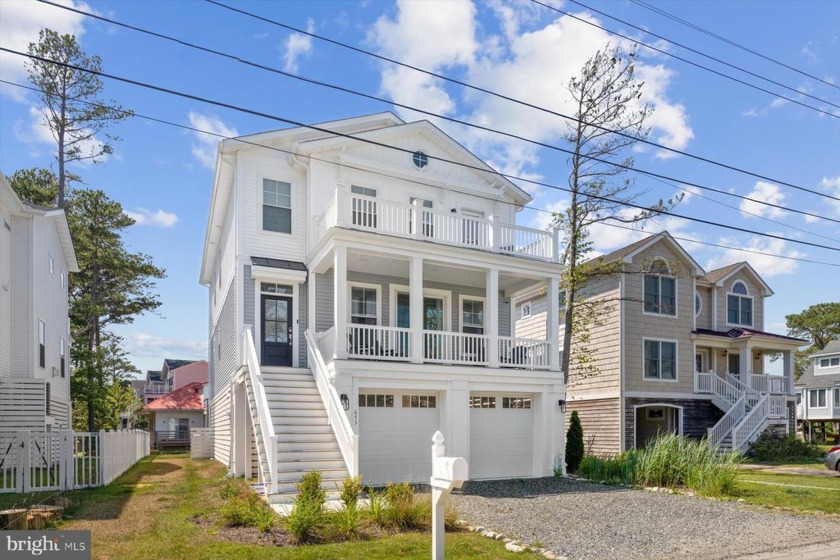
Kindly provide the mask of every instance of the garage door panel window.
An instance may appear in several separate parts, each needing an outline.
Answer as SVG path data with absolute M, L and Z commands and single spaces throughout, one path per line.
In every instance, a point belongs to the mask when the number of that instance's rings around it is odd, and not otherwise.
M 512 397 L 502 397 L 502 409 L 530 409 L 532 405 L 532 398 Z
M 394 408 L 394 395 L 378 394 L 359 394 L 359 407 L 376 408 Z
M 402 408 L 436 408 L 436 396 L 432 395 L 402 395 Z
M 496 407 L 496 397 L 480 396 L 474 396 L 470 398 L 469 408 L 478 408 L 491 409 Z

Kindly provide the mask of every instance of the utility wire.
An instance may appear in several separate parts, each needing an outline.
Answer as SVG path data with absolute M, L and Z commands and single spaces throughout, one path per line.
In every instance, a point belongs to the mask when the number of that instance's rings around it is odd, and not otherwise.
M 231 6 L 226 5 L 214 0 L 204 0 L 209 3 L 263 22 L 371 57 L 379 60 L 415 71 L 444 81 L 548 114 L 586 125 L 602 131 L 633 139 L 638 142 L 713 165 L 785 186 L 823 196 L 825 194 L 784 181 L 776 179 L 732 165 L 663 145 L 650 140 L 635 137 L 626 133 L 583 121 L 575 117 L 509 96 L 413 65 L 391 58 L 299 28 Z M 64 6 L 54 4 L 45 0 L 38 0 L 65 9 L 71 9 Z M 87 14 L 78 10 L 72 9 L 78 13 Z
M 329 136 L 345 138 L 408 154 L 413 154 L 413 150 L 396 146 L 314 125 L 236 105 L 147 83 L 46 58 L 18 51 L 0 46 L 0 51 L 18 55 L 49 64 L 53 64 L 63 67 L 107 78 L 139 87 L 255 116 L 322 133 Z M 735 231 L 777 239 L 797 244 L 810 246 L 840 253 L 840 249 L 802 240 L 791 239 L 778 235 L 716 222 L 663 210 L 657 211 L 657 215 L 666 215 Z M 435 157 L 437 161 L 506 179 L 510 181 L 517 181 L 564 192 L 571 193 L 570 189 L 539 181 L 500 172 L 486 166 L 478 166 L 443 158 Z M 615 204 L 644 211 L 650 211 L 649 207 L 588 193 L 587 198 Z
M 545 148 L 573 155 L 573 151 L 549 144 L 455 118 L 435 113 L 341 86 L 301 76 L 273 67 L 254 62 L 231 54 L 181 40 L 174 37 L 106 18 L 97 14 L 92 14 L 73 8 L 56 5 L 46 0 L 39 1 L 142 33 L 225 58 L 250 66 L 300 81 L 392 105 L 450 122 L 529 143 Z M 724 190 L 674 178 L 624 164 L 620 164 L 594 157 L 586 157 L 586 159 L 656 178 L 671 180 L 727 196 L 748 200 L 755 203 L 809 216 L 813 218 L 840 223 L 840 220 L 836 220 L 817 214 L 786 207 L 765 201 L 754 199 Z M 794 188 L 829 198 L 835 198 L 827 194 L 782 182 L 777 182 Z M 776 182 L 773 178 L 750 174 L 755 176 Z M 636 138 L 623 133 L 622 136 Z
M 585 9 L 599 14 L 603 16 L 642 32 L 653 37 L 660 39 L 708 59 L 742 72 L 793 92 L 813 99 L 840 109 L 840 105 L 823 99 L 808 93 L 766 77 L 754 72 L 698 50 L 681 43 L 672 40 L 657 34 L 651 31 L 586 5 L 576 0 L 568 0 L 571 2 Z
M 834 113 L 777 93 L 703 65 L 649 44 L 647 44 L 623 34 L 609 29 L 568 12 L 545 3 L 538 0 L 531 0 L 532 2 L 552 11 L 562 14 L 587 25 L 603 30 L 610 34 L 643 46 L 649 49 L 664 55 L 681 61 L 692 66 L 705 70 L 719 76 L 787 101 L 801 106 L 834 118 L 840 119 L 840 115 Z M 804 95 L 801 91 L 797 93 Z
M 640 6 L 672 20 L 694 29 L 728 44 L 795 72 L 834 88 L 840 89 L 838 85 L 808 73 L 736 42 L 672 14 L 660 8 L 640 0 L 629 0 Z
M 193 132 L 216 137 L 222 140 L 228 140 L 293 156 L 298 154 L 293 150 L 287 149 L 248 140 L 243 137 L 235 137 L 175 122 L 130 111 L 122 110 L 125 116 L 138 118 Z M 709 246 L 734 250 L 782 259 L 797 261 L 840 268 L 839 264 L 770 253 L 708 242 L 687 238 L 672 236 L 676 239 Z M 345 162 L 342 166 L 358 171 L 362 171 L 382 177 L 397 179 L 417 185 L 426 187 L 433 186 L 426 182 L 402 176 L 398 177 L 382 171 L 374 171 Z M 526 209 L 555 216 L 557 212 L 536 206 L 506 202 L 502 202 L 515 208 Z M 467 193 L 448 185 L 447 190 L 461 194 L 468 194 L 474 197 L 493 202 L 501 202 L 496 198 L 471 192 Z M 36 92 L 44 93 L 42 89 L 0 79 L 1 83 Z M 605 221 L 602 225 L 632 231 L 640 231 L 644 228 L 634 228 Z M 76 98 L 71 99 L 87 105 L 104 108 L 106 105 L 91 102 Z M 334 161 L 309 155 L 308 159 L 324 163 L 334 164 Z M 718 201 L 704 197 L 713 202 Z

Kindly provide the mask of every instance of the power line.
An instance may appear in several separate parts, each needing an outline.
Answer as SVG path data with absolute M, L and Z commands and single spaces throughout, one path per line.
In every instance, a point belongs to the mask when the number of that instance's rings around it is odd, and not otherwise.
M 412 155 L 414 150 L 390 145 L 385 143 L 340 132 L 233 104 L 214 100 L 208 98 L 171 89 L 99 71 L 84 68 L 79 66 L 13 50 L 5 47 L 0 47 L 0 51 L 18 55 L 42 62 L 92 74 L 135 86 L 208 104 L 318 132 L 331 136 L 349 139 Z M 786 238 L 775 234 L 757 231 L 667 211 L 657 211 L 657 215 L 665 215 L 741 232 L 824 249 L 840 253 L 840 249 L 806 241 Z M 504 178 L 510 181 L 517 181 L 564 192 L 571 193 L 570 189 L 547 183 L 500 172 L 492 169 L 488 166 L 482 167 L 452 160 L 436 157 L 437 161 Z M 648 212 L 649 207 L 597 195 L 586 195 L 588 199 L 598 200 Z
M 681 61 L 692 66 L 702 69 L 719 76 L 787 101 L 801 106 L 834 118 L 840 119 L 840 115 L 825 110 L 777 93 L 703 65 L 649 44 L 645 43 L 582 18 L 563 10 L 549 5 L 539 0 L 530 0 L 533 2 L 550 10 L 560 13 L 587 25 L 603 30 L 610 34 L 643 46 L 649 49 L 664 55 Z M 831 103 L 820 100 L 826 103 Z
M 289 155 L 297 155 L 295 151 L 227 135 L 131 111 L 122 111 L 127 117 L 134 117 L 198 133 L 216 137 L 223 140 L 228 140 Z M 797 261 L 840 268 L 838 264 L 747 249 L 686 238 L 671 236 L 675 239 L 699 244 L 728 249 L 788 260 Z M 361 171 L 388 178 L 398 178 L 403 181 L 422 186 L 433 186 L 426 182 L 402 176 L 398 177 L 379 170 L 375 171 L 345 162 L 343 166 L 357 171 Z M 556 212 L 536 206 L 506 202 L 502 202 L 516 208 L 526 209 L 555 216 Z M 497 198 L 461 191 L 451 186 L 447 186 L 448 191 L 464 194 L 493 202 L 500 202 Z M 32 91 L 44 93 L 42 89 L 0 79 L 0 83 L 6 84 Z M 641 231 L 635 228 L 605 221 L 600 223 L 606 226 L 631 231 Z M 309 154 L 308 159 L 320 162 L 333 164 L 333 161 L 315 156 Z M 73 98 L 75 100 L 88 105 L 99 107 L 107 107 L 104 105 Z
M 263 22 L 368 56 L 392 64 L 413 70 L 426 75 L 440 79 L 459 86 L 479 92 L 551 115 L 587 125 L 602 131 L 633 139 L 639 142 L 653 147 L 740 173 L 821 196 L 826 196 L 825 194 L 784 181 L 776 179 L 732 165 L 663 145 L 650 140 L 635 137 L 631 135 L 605 127 L 583 121 L 575 117 L 509 96 L 444 75 L 345 43 L 287 24 L 234 7 L 223 4 L 215 0 L 204 0 L 209 3 Z M 64 6 L 53 4 L 45 0 L 38 0 L 65 9 L 72 9 Z M 73 8 L 78 13 L 86 14 Z M 99 17 L 94 14 L 90 17 Z
M 341 86 L 318 80 L 301 76 L 273 67 L 254 62 L 231 54 L 181 40 L 174 37 L 110 19 L 73 8 L 57 5 L 47 0 L 38 0 L 44 3 L 58 7 L 175 43 L 232 60 L 240 63 L 300 81 L 392 105 L 450 122 L 533 144 L 540 147 L 572 155 L 573 151 L 557 146 L 448 116 L 435 113 Z M 822 220 L 840 223 L 840 221 L 817 214 L 783 206 L 777 204 L 748 197 L 724 190 L 687 181 L 595 157 L 587 157 L 586 159 L 656 178 L 676 181 L 691 186 L 723 195 L 741 199 Z M 747 172 L 745 173 L 807 192 L 828 198 L 835 198 L 830 195 L 783 182 L 779 182 L 771 178 Z M 622 132 L 622 136 L 636 138 Z M 602 130 L 609 130 L 602 127 L 595 126 Z
M 629 0 L 642 7 L 659 14 L 667 18 L 680 23 L 742 50 L 750 53 L 807 77 L 837 89 L 840 89 L 838 85 L 810 74 L 790 65 L 789 65 L 729 39 L 672 14 L 662 9 L 647 3 L 640 0 Z
M 693 48 L 681 43 L 672 40 L 657 34 L 651 31 L 586 5 L 576 0 L 568 0 L 581 7 L 628 26 L 649 35 L 665 41 L 708 59 L 778 86 L 829 105 L 840 108 L 840 105 L 815 96 L 808 93 L 766 77 Z

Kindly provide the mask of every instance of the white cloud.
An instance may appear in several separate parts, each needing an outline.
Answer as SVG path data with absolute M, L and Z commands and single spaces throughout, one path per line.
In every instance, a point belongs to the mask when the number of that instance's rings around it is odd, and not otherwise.
M 28 123 L 16 122 L 13 131 L 16 139 L 22 143 L 37 145 L 49 145 L 55 151 L 56 141 L 43 113 L 38 107 L 30 106 L 28 113 L 30 119 Z M 103 143 L 92 136 L 77 143 L 81 156 L 85 157 L 89 155 L 101 153 Z M 72 163 L 76 165 L 86 166 L 94 163 L 93 159 L 83 159 Z M 101 162 L 107 161 L 110 156 L 106 154 L 97 156 L 96 161 Z M 86 135 L 87 131 L 82 130 L 76 137 Z
M 782 205 L 787 197 L 778 186 L 767 182 L 758 181 L 751 192 L 746 195 L 749 198 L 772 204 Z M 740 206 L 740 210 L 746 213 L 745 217 L 762 216 L 760 217 L 779 218 L 784 216 L 788 213 L 784 210 L 749 200 L 742 200 Z
M 38 2 L 2 1 L 0 5 L 0 45 L 21 52 L 27 52 L 29 44 L 38 41 L 38 34 L 42 28 L 49 28 L 59 33 L 80 36 L 84 33 L 83 23 L 85 19 L 82 15 Z M 27 74 L 23 65 L 24 57 L 0 51 L 0 79 L 23 84 L 28 84 Z M 21 102 L 25 99 L 25 90 L 3 84 L 0 88 L 1 92 Z M 87 11 L 95 11 L 85 3 L 71 0 L 54 0 L 59 4 L 70 6 Z
M 833 177 L 825 177 L 820 181 L 819 186 L 829 194 L 840 199 L 840 175 Z M 835 200 L 829 202 L 829 205 L 833 207 L 836 214 L 840 216 L 840 201 Z
M 286 38 L 284 45 L 284 53 L 283 57 L 284 63 L 284 71 L 292 73 L 298 73 L 298 63 L 299 59 L 308 55 L 312 50 L 312 37 L 301 33 L 293 33 Z M 307 21 L 307 30 L 310 34 L 314 32 L 314 22 L 310 17 Z
M 767 278 L 778 275 L 795 273 L 798 268 L 798 261 L 772 256 L 777 255 L 787 257 L 802 258 L 808 255 L 790 247 L 786 240 L 758 237 L 754 237 L 746 244 L 735 238 L 721 238 L 719 244 L 738 247 L 763 254 L 742 251 L 735 249 L 721 249 L 718 255 L 708 260 L 705 269 L 709 271 L 737 262 L 748 261 L 753 268 L 763 277 Z
M 218 142 L 222 139 L 219 135 L 228 138 L 239 136 L 236 129 L 229 127 L 217 117 L 210 115 L 205 115 L 190 111 L 188 118 L 191 127 L 208 133 L 194 132 L 196 142 L 192 146 L 192 154 L 205 167 L 209 169 L 214 169 Z
M 143 333 L 129 333 L 124 336 L 126 350 L 134 357 L 161 358 L 175 357 L 186 359 L 207 359 L 207 341 L 195 341 L 169 338 Z
M 143 208 L 139 208 L 135 211 L 125 211 L 127 215 L 135 220 L 136 225 L 146 225 L 167 228 L 172 227 L 179 219 L 176 214 L 167 212 L 161 209 L 154 211 Z

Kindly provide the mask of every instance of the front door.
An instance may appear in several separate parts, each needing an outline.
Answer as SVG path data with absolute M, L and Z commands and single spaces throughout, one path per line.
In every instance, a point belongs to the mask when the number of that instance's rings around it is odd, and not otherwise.
M 292 366 L 292 335 L 293 325 L 292 298 L 269 295 L 262 295 L 261 299 L 262 333 L 262 342 L 261 346 L 262 354 L 261 364 L 272 366 Z
M 730 352 L 727 357 L 728 361 L 728 372 L 735 377 L 739 379 L 741 378 L 740 373 L 740 354 Z

